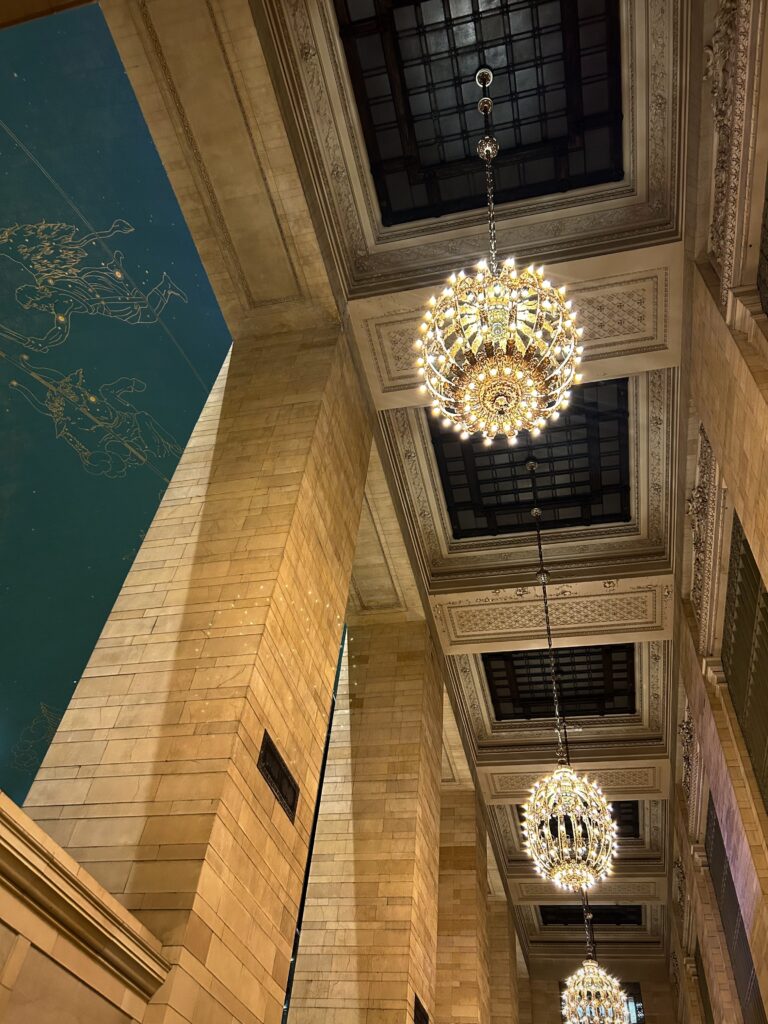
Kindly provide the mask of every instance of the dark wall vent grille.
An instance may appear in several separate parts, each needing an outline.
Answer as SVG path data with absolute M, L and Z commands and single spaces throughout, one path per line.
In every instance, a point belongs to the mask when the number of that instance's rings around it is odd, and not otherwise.
M 293 823 L 300 793 L 299 787 L 285 762 L 267 731 L 265 729 L 258 760 L 258 768 L 269 786 L 278 802 L 282 806 L 289 818 Z

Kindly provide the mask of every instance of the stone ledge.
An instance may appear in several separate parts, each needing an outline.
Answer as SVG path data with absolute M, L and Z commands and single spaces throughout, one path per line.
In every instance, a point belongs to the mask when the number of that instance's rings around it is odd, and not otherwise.
M 109 968 L 123 983 L 149 999 L 165 980 L 171 965 L 162 956 L 160 942 L 4 794 L 0 792 L 0 886 L 8 888 L 58 932 L 72 939 L 97 961 Z M 6 921 L 11 928 L 14 921 Z

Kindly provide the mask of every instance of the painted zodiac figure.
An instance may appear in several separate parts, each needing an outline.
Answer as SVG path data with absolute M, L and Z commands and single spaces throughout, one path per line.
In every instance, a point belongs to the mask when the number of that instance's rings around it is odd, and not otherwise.
M 77 454 L 84 468 L 90 473 L 114 478 L 124 476 L 127 470 L 167 456 L 179 457 L 182 449 L 149 413 L 137 409 L 125 396 L 144 391 L 147 385 L 134 378 L 122 377 L 93 391 L 86 385 L 82 368 L 65 375 L 51 368 L 33 367 L 21 360 L 0 351 L 0 357 L 9 361 L 23 373 L 27 380 L 12 379 L 10 383 L 12 389 L 23 396 L 36 410 L 52 420 L 56 437 L 65 441 Z
M 74 225 L 40 223 L 35 225 L 18 225 L 0 231 L 0 254 L 17 263 L 35 277 L 35 283 L 22 285 L 16 290 L 16 299 L 24 309 L 34 309 L 51 313 L 54 326 L 41 338 L 27 337 L 27 346 L 44 352 L 68 339 L 72 314 L 101 315 L 134 324 L 155 322 L 172 296 L 187 302 L 186 294 L 164 273 L 158 284 L 145 294 L 127 278 L 123 265 L 123 254 L 117 250 L 108 263 L 82 265 L 87 258 L 97 256 L 87 248 L 94 242 L 117 233 L 129 233 L 134 230 L 125 220 L 116 220 L 107 232 L 95 232 L 77 239 Z

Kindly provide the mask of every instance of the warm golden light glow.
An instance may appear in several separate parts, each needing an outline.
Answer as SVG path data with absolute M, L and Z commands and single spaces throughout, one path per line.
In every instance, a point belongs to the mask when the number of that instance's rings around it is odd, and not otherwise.
M 538 873 L 566 890 L 579 891 L 590 888 L 609 873 L 616 848 L 616 826 L 612 818 L 611 809 L 598 785 L 577 773 L 568 765 L 560 765 L 552 774 L 538 781 L 533 788 L 529 802 L 525 807 L 524 831 L 527 851 L 532 858 Z
M 593 959 L 586 959 L 581 968 L 566 980 L 563 996 L 563 1017 L 566 1024 L 587 1024 L 587 1022 L 614 1022 L 614 1024 L 626 1024 L 629 1018 L 626 1006 L 626 997 L 617 979 L 611 976 Z
M 543 268 L 518 270 L 510 258 L 493 272 L 483 260 L 474 275 L 452 274 L 441 294 L 432 298 L 420 326 L 418 368 L 424 382 L 421 388 L 432 396 L 432 415 L 443 417 L 447 426 L 452 423 L 464 438 L 479 431 L 488 443 L 501 434 L 514 444 L 519 431 L 526 430 L 535 435 L 569 403 L 571 385 L 582 380 L 577 370 L 583 350 L 579 340 L 583 329 L 576 327 L 576 313 L 565 296 L 565 288 L 556 289 L 543 276 Z

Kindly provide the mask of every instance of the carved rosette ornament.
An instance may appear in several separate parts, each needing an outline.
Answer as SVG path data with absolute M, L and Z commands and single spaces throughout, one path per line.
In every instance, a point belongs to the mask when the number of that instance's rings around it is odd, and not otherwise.
M 725 302 L 728 290 L 734 283 L 735 242 L 737 211 L 740 193 L 738 182 L 741 172 L 741 158 L 744 129 L 746 101 L 751 0 L 720 0 L 715 17 L 713 34 L 710 44 L 705 47 L 705 80 L 709 80 L 715 135 L 714 191 L 709 243 L 710 252 L 720 268 L 721 286 L 721 301 Z

